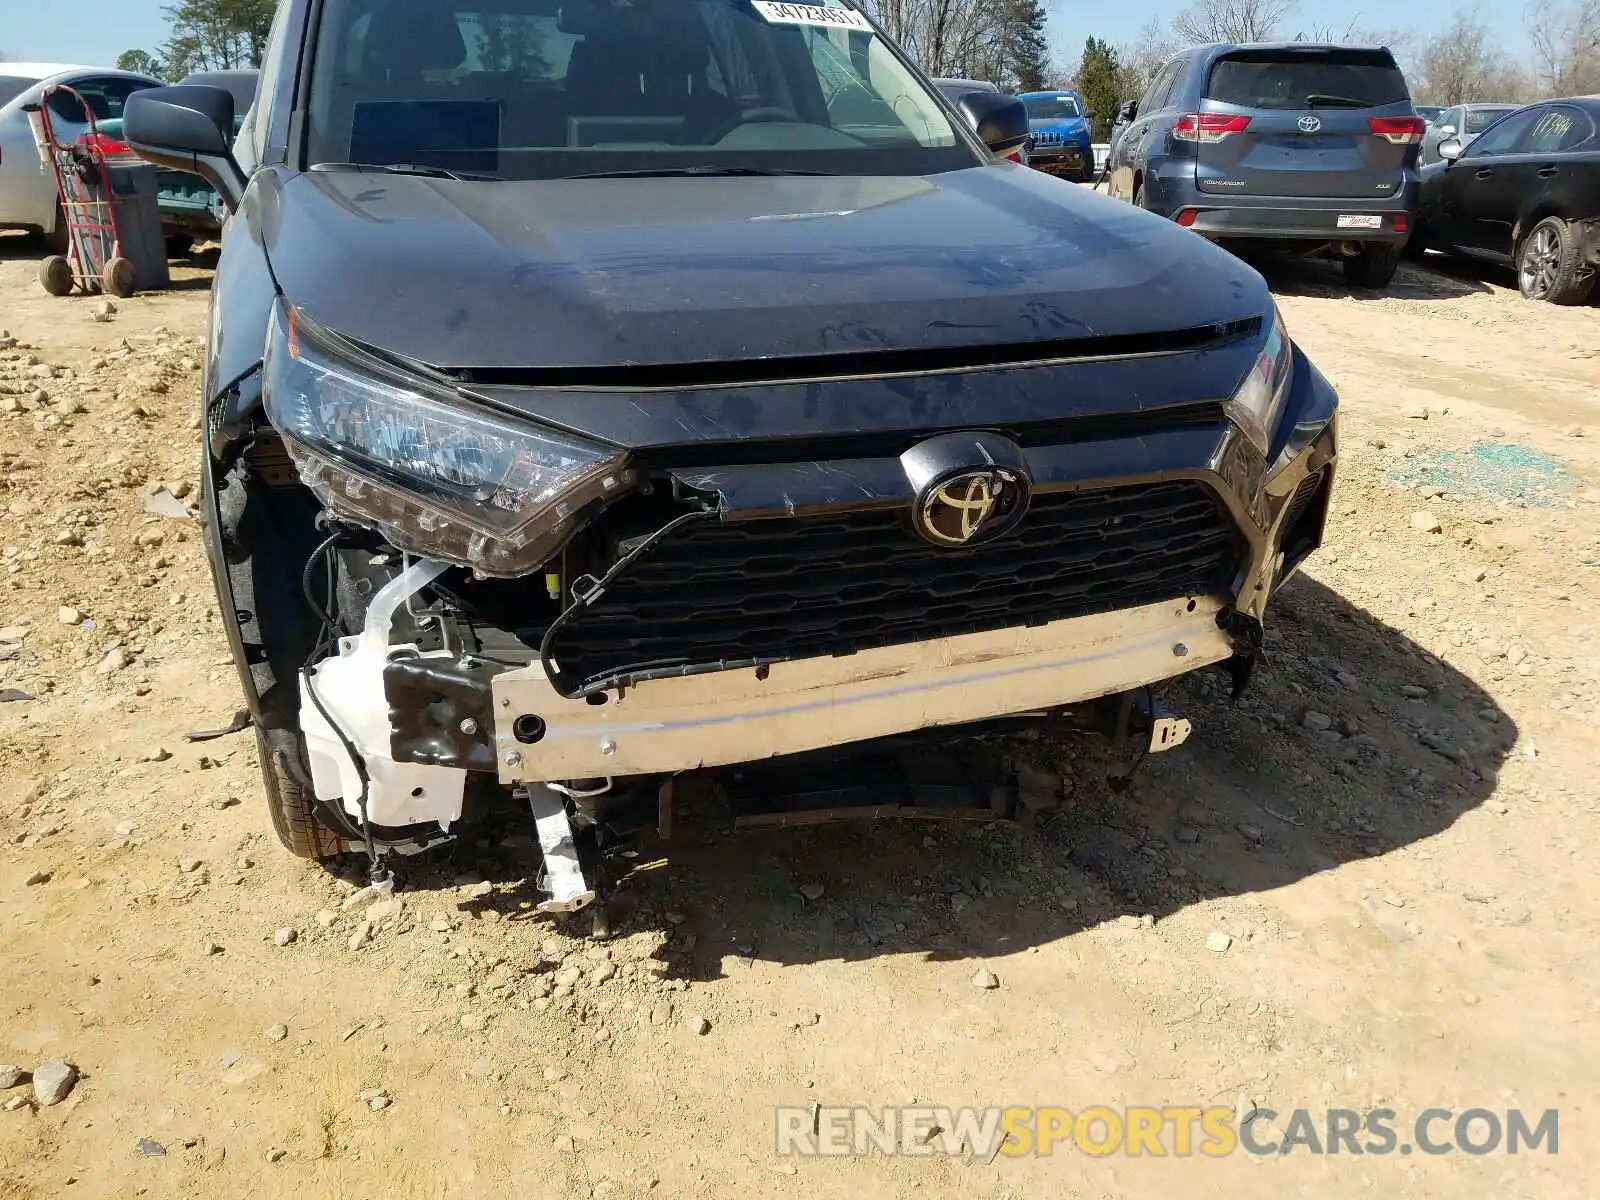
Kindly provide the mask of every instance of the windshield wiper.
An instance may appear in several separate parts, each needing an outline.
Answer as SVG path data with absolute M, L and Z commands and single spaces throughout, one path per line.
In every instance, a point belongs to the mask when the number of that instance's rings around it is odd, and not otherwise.
M 379 164 L 343 162 L 313 164 L 311 170 L 344 170 L 361 172 L 384 173 L 469 181 L 500 180 L 504 177 L 490 173 L 455 171 L 440 167 L 422 164 Z
M 1372 106 L 1370 102 L 1356 98 L 1336 95 L 1314 93 L 1306 96 L 1303 100 L 1307 107 L 1323 106 L 1365 108 Z
M 638 178 L 659 177 L 791 177 L 797 176 L 814 177 L 828 176 L 827 172 L 733 166 L 704 165 L 634 169 L 586 173 L 565 177 L 572 179 Z

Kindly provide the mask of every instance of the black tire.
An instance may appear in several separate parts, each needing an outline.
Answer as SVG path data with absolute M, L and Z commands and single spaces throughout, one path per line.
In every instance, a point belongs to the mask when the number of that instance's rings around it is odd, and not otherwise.
M 1578 247 L 1567 222 L 1560 217 L 1547 217 L 1534 226 L 1523 238 L 1517 249 L 1516 264 L 1519 288 L 1525 298 L 1561 305 L 1582 304 L 1587 300 L 1595 285 L 1594 269 L 1581 261 Z
M 297 857 L 321 861 L 335 857 L 344 851 L 344 840 L 315 816 L 315 799 L 293 773 L 282 750 L 274 749 L 258 727 L 256 733 L 259 759 L 274 832 L 283 846 Z
M 1362 247 L 1358 255 L 1343 260 L 1343 271 L 1348 282 L 1354 286 L 1366 290 L 1383 290 L 1390 284 L 1398 268 L 1402 247 L 1385 244 L 1369 244 Z
M 38 276 L 41 286 L 51 295 L 60 297 L 70 294 L 74 286 L 74 277 L 70 262 L 62 255 L 51 255 L 41 261 Z
M 1144 190 L 1142 181 L 1135 184 L 1131 198 L 1131 202 L 1135 207 L 1144 208 Z

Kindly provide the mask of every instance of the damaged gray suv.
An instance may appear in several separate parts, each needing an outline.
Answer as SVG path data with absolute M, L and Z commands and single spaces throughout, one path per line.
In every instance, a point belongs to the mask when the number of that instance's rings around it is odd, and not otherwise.
M 219 597 L 259 740 L 274 826 L 290 851 L 315 858 L 364 848 L 380 876 L 385 855 L 427 848 L 497 807 L 532 818 L 545 859 L 546 910 L 571 911 L 594 899 L 594 855 L 646 812 L 653 825 L 676 776 L 920 732 L 941 739 L 975 723 L 1093 711 L 1161 750 L 1186 730 L 1143 700 L 1148 686 L 1215 664 L 1246 681 L 1272 592 L 1320 542 L 1335 459 L 1335 393 L 1290 340 L 1262 279 L 1236 259 L 1164 220 L 1007 162 L 1028 135 L 1022 104 L 995 92 L 944 99 L 854 4 L 723 0 L 281 0 L 254 106 L 235 141 L 231 95 L 198 86 L 149 90 L 129 101 L 124 136 L 146 159 L 202 173 L 231 209 L 216 273 L 205 386 L 203 511 Z

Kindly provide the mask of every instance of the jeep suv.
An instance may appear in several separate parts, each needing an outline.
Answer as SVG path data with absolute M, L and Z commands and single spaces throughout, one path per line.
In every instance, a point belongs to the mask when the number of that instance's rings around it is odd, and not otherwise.
M 738 0 L 286 0 L 278 6 L 256 102 L 236 143 L 230 94 L 198 86 L 153 90 L 130 102 L 124 136 L 147 159 L 202 172 L 232 208 L 216 272 L 204 395 L 201 503 L 218 594 L 259 742 L 276 832 L 299 855 L 417 850 L 496 806 L 532 818 L 544 856 L 547 911 L 572 911 L 595 896 L 590 847 L 644 799 L 653 818 L 679 774 L 1004 717 L 1077 710 L 1107 697 L 1122 715 L 1147 686 L 1217 663 L 1243 684 L 1273 589 L 1320 540 L 1335 456 L 1335 393 L 1289 339 L 1262 278 L 1236 259 L 1156 217 L 1001 160 L 1027 137 L 1026 111 L 1015 98 L 975 91 L 949 106 L 859 7 Z M 1166 744 L 1179 727 L 1158 716 L 1134 725 Z
M 1331 251 L 1343 258 L 1346 277 L 1358 287 L 1381 289 L 1390 283 L 1409 233 L 1417 201 L 1417 163 L 1425 124 L 1413 107 L 1406 82 L 1388 49 L 1290 43 L 1278 45 L 1212 45 L 1185 51 L 1158 72 L 1139 100 L 1124 103 L 1109 169 L 1110 192 L 1216 241 L 1268 243 L 1302 252 Z

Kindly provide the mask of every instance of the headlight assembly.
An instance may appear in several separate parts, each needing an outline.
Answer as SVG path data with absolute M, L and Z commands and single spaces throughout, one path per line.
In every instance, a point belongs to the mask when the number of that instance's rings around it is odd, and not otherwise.
M 1287 335 L 1281 315 L 1275 307 L 1271 325 L 1246 376 L 1226 407 L 1227 414 L 1264 455 L 1268 454 L 1277 422 L 1290 388 L 1292 373 L 1293 346 Z
M 264 397 L 267 416 L 280 433 L 304 483 L 333 511 L 374 528 L 398 548 L 471 568 L 482 576 L 514 576 L 536 569 L 563 540 L 577 514 L 595 500 L 620 492 L 627 483 L 621 453 L 472 406 L 447 388 L 405 376 L 377 360 L 361 361 L 281 302 L 275 310 L 265 362 Z

